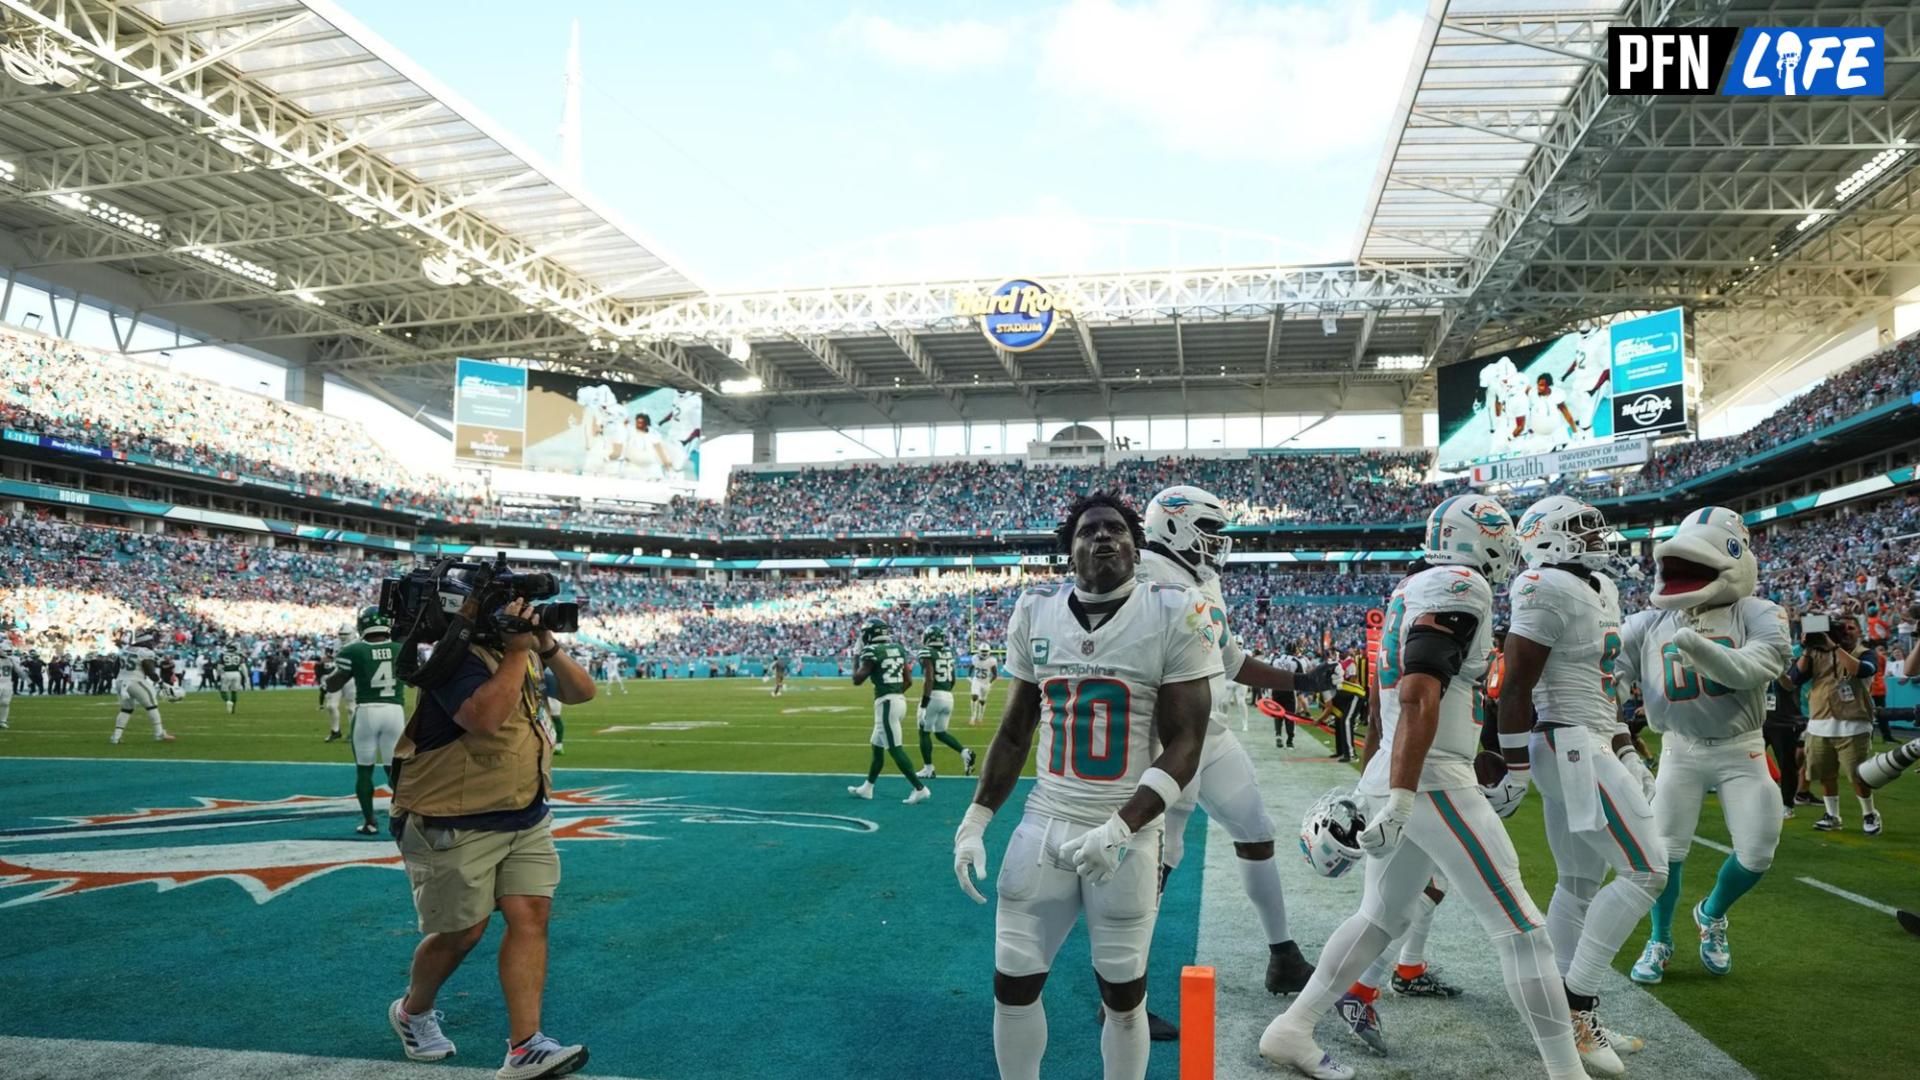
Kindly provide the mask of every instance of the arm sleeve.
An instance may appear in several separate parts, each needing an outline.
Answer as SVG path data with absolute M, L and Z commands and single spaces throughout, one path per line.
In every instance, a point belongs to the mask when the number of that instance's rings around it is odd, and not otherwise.
M 1223 675 L 1220 645 L 1213 638 L 1213 625 L 1206 613 L 1210 605 L 1198 591 L 1189 589 L 1184 593 L 1184 601 L 1156 596 L 1165 606 L 1161 609 L 1165 622 L 1164 639 L 1166 646 L 1161 683 L 1175 683 Z
M 1026 593 L 1019 598 L 1009 621 L 1005 663 L 1012 677 L 1031 683 L 1038 683 L 1031 661 L 1030 641 L 1031 609 L 1036 594 Z

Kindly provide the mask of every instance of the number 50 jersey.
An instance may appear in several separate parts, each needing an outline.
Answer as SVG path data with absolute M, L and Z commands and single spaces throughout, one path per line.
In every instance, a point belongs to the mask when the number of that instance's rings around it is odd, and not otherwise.
M 1492 645 L 1492 588 L 1476 570 L 1455 566 L 1433 566 L 1403 580 L 1390 599 L 1381 639 L 1378 670 L 1380 689 L 1381 743 L 1363 775 L 1360 791 L 1372 795 L 1388 794 L 1391 762 L 1401 711 L 1397 687 L 1404 674 L 1402 651 L 1409 630 L 1426 614 L 1462 612 L 1476 619 L 1472 643 L 1465 649 L 1459 672 L 1450 679 L 1439 703 L 1438 726 L 1418 783 L 1420 790 L 1454 790 L 1478 785 L 1472 762 L 1480 747 L 1474 700 L 1486 672 Z
M 1027 802 L 1029 810 L 1089 825 L 1102 824 L 1130 798 L 1153 757 L 1155 707 L 1161 685 L 1213 678 L 1223 673 L 1218 630 L 1208 600 L 1192 587 L 1141 583 L 1100 627 L 1089 631 L 1069 602 L 1074 590 L 1070 585 L 1049 585 L 1027 591 L 1017 602 L 1008 628 L 1007 665 L 1013 677 L 1039 686 L 1041 699 L 1035 786 Z

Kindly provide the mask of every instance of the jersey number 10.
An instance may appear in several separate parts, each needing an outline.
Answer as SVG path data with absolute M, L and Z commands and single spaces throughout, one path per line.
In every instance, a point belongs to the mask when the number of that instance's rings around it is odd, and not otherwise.
M 1082 780 L 1110 782 L 1127 776 L 1130 693 L 1125 683 L 1105 678 L 1087 678 L 1078 680 L 1054 679 L 1041 685 L 1047 708 L 1046 722 L 1051 730 L 1049 758 L 1042 766 L 1053 775 L 1066 776 L 1070 744 L 1072 775 Z M 1103 750 L 1096 749 L 1095 724 L 1104 726 Z

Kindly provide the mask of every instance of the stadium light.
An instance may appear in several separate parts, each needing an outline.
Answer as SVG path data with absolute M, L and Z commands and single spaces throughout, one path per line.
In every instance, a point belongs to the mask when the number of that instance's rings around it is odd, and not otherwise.
M 309 289 L 295 289 L 292 295 L 305 302 L 317 306 L 326 306 L 326 300 Z
M 1835 191 L 1840 201 L 1844 202 L 1860 191 L 1868 184 L 1909 153 L 1904 138 L 1895 139 L 1895 146 L 1883 150 L 1856 169 L 1852 174 L 1835 185 Z
M 1387 355 L 1375 357 L 1376 369 L 1384 371 L 1419 371 L 1424 369 L 1427 363 L 1427 357 L 1415 354 L 1406 354 L 1402 355 Z
M 10 183 L 14 182 L 17 176 L 17 171 L 16 166 L 11 162 L 0 158 L 0 182 L 5 182 Z
M 1331 314 L 1327 314 L 1322 316 L 1322 322 L 1323 334 L 1326 336 L 1334 336 L 1338 331 L 1338 316 Z
M 749 378 L 723 380 L 720 384 L 721 393 L 730 395 L 756 393 L 764 390 L 764 381 L 758 377 L 747 377 Z

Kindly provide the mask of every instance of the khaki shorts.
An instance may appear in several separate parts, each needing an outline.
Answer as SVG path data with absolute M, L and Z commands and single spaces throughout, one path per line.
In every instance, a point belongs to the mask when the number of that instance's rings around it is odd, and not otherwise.
M 1835 774 L 1837 764 L 1839 776 L 1850 781 L 1854 778 L 1859 764 L 1870 756 L 1871 747 L 1869 734 L 1863 734 L 1835 737 L 1808 735 L 1806 742 L 1806 766 L 1809 777 L 1820 778 Z
M 553 896 L 560 879 L 560 865 L 551 832 L 551 813 L 536 826 L 515 833 L 469 829 L 446 830 L 422 828 L 418 817 L 409 817 L 399 842 L 422 933 L 453 933 L 487 921 L 502 896 Z

